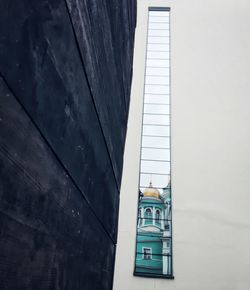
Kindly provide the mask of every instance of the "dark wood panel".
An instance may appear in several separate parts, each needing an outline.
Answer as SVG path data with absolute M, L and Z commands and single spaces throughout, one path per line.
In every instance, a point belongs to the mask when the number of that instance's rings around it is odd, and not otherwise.
M 118 189 L 105 141 L 88 85 L 71 26 L 67 10 L 64 1 L 54 1 L 50 6 L 47 1 L 31 1 L 33 5 L 20 1 L 16 1 L 16 5 L 7 10 L 15 16 L 15 20 L 6 30 L 4 26 L 8 19 L 8 13 L 0 18 L 2 39 L 1 44 L 4 48 L 1 52 L 0 59 L 0 70 L 18 99 L 53 149 L 55 153 L 79 187 L 81 191 L 104 225 L 106 229 L 115 241 L 118 210 Z M 122 158 L 123 152 L 120 147 L 119 152 Z M 19 11 L 18 15 L 14 15 L 15 11 Z
M 112 282 L 114 255 L 115 246 L 105 231 L 102 224 L 98 220 L 81 193 L 75 186 L 30 120 L 1 80 L 0 85 L 0 190 L 0 261 L 0 289 L 30 289 L 110 289 Z
M 84 65 L 98 115 L 108 148 L 117 181 L 120 187 L 120 184 L 123 160 L 123 152 L 126 133 L 126 129 L 129 101 L 132 72 L 133 41 L 134 35 L 134 22 L 132 25 L 129 11 L 132 15 L 133 11 L 128 5 L 128 0 L 119 1 L 119 5 L 112 1 L 101 1 L 87 0 L 81 1 L 71 0 L 67 0 L 68 5 L 74 29 L 76 35 Z
M 134 0 L 109 1 L 37 0 L 2 0 L 0 4 L 0 255 L 0 288 L 5 290 L 34 289 L 83 289 L 104 290 L 112 288 L 113 271 L 117 233 L 120 182 L 121 179 L 132 73 L 132 63 L 136 8 Z

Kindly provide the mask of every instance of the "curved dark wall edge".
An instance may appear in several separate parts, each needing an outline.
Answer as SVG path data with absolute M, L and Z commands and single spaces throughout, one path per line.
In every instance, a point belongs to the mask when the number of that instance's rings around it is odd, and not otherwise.
M 84 45 L 90 50 L 83 52 L 83 47 L 77 44 L 81 34 L 71 24 L 64 0 L 33 0 L 9 1 L 5 0 L 0 3 L 1 16 L 0 21 L 0 71 L 8 86 L 1 79 L 0 106 L 0 203 L 1 225 L 0 241 L 1 247 L 0 285 L 2 289 L 112 289 L 118 217 L 119 195 L 132 73 L 132 64 L 135 21 L 135 1 L 105 1 L 101 4 L 94 1 L 83 2 L 87 9 L 78 11 L 78 14 L 85 15 L 90 21 L 85 29 L 92 31 L 93 41 Z M 103 23 L 101 34 L 95 19 L 95 11 Z M 94 51 L 94 58 L 89 62 Z

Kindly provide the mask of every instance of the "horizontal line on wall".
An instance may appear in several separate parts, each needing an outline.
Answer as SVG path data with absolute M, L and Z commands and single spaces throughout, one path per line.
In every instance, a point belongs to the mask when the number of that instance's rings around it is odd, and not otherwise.
M 164 23 L 162 24 L 170 23 L 170 17 L 168 15 L 164 16 L 149 15 L 149 23 Z
M 143 123 L 143 125 L 157 126 L 162 126 L 165 127 L 163 126 L 169 127 L 170 125 L 156 124 Z
M 141 159 L 141 161 L 147 161 L 160 162 L 164 162 L 169 163 L 172 161 L 168 160 L 162 160 L 148 159 Z
M 171 22 L 162 22 L 150 21 L 149 19 L 149 26 L 151 23 L 156 24 L 156 23 L 159 24 L 168 24 Z
M 146 64 L 146 68 L 156 68 L 158 69 L 161 68 L 159 69 L 164 68 L 171 68 L 168 66 L 147 66 Z
M 166 31 L 170 32 L 170 29 L 158 28 L 149 28 L 148 31 L 152 30 L 156 31 L 154 30 Z
M 165 86 L 169 87 L 171 85 L 165 84 L 161 84 L 157 83 L 159 84 L 155 83 L 157 84 L 149 83 L 145 83 L 145 85 L 149 85 L 154 86 L 152 85 L 158 86 L 162 86 L 167 87 Z
M 164 45 L 168 45 L 171 43 L 169 42 L 148 42 L 148 44 L 156 44 L 159 45 L 157 44 Z M 152 37 L 154 36 L 149 36 Z M 158 38 L 160 38 L 159 36 Z
M 170 136 L 165 136 L 161 135 L 163 136 L 155 135 L 144 135 L 142 134 L 143 137 L 155 137 L 166 138 L 170 138 Z
M 148 35 L 148 37 L 153 37 L 166 38 L 170 38 L 170 36 L 158 35 Z
M 147 60 L 171 60 L 168 58 L 147 58 Z
M 169 38 L 170 40 L 170 36 L 168 35 L 148 35 L 148 37 L 152 37 L 165 38 Z
M 155 10 L 149 10 L 149 15 L 148 13 L 149 18 L 158 18 L 160 19 L 165 18 L 165 22 L 166 21 L 170 19 L 170 10 L 161 11 Z
M 162 116 L 170 116 L 170 114 L 160 113 L 143 113 L 143 115 L 148 115 L 159 116 L 157 115 Z
M 151 75 L 147 74 L 144 76 L 148 77 L 146 76 L 157 77 L 169 77 L 170 75 L 169 74 L 167 75 L 163 74 L 165 75 Z
M 161 12 L 170 11 L 170 7 L 161 7 L 157 6 L 159 7 L 149 7 L 149 11 L 151 11 L 148 13 L 157 11 Z
M 167 173 L 162 173 L 148 172 L 140 172 L 140 174 L 154 175 L 158 175 L 165 176 L 172 175 L 169 173 L 165 174 Z
M 153 20 L 154 20 L 153 18 L 160 20 L 160 19 L 165 21 L 169 21 L 170 19 L 170 11 L 158 11 L 154 10 L 154 11 L 149 10 L 148 16 Z
M 156 43 L 158 42 L 154 43 L 149 42 L 146 44 L 150 44 L 163 45 L 169 45 L 169 41 L 168 43 Z
M 165 149 L 170 150 L 170 148 L 168 147 L 163 147 L 165 148 L 160 147 L 162 148 L 158 147 L 144 146 L 140 147 L 142 148 L 151 149 L 163 149 L 167 150 Z
M 168 96 L 171 94 L 167 93 L 169 94 L 165 93 L 166 94 L 158 93 L 146 93 L 143 95 L 155 95 Z
M 167 50 L 146 50 L 149 52 L 163 52 L 167 53 L 171 51 Z
M 157 105 L 162 105 L 160 106 L 165 105 L 166 107 L 166 105 L 170 106 L 170 104 L 168 103 L 164 104 L 166 103 L 150 103 L 146 102 L 143 104 Z
M 150 10 L 149 15 L 149 17 L 162 18 L 169 18 L 169 15 L 150 15 L 150 12 L 157 12 L 155 11 Z M 167 14 L 169 14 L 168 12 Z
M 168 45 L 171 43 L 169 42 L 148 42 L 148 44 L 152 44 L 161 45 Z
M 134 270 L 133 274 L 134 276 L 143 277 L 155 278 L 168 279 L 174 279 L 174 278 L 173 274 L 158 274 L 147 272 L 148 273 L 144 272 L 139 272 L 135 270 Z

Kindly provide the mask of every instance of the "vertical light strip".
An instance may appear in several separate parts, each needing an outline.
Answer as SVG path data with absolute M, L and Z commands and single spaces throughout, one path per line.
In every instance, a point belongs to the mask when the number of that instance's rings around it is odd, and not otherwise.
M 162 277 L 173 278 L 172 267 L 172 225 L 170 168 L 171 170 L 170 147 L 170 73 L 170 8 L 150 8 L 148 16 L 148 28 L 144 93 L 141 152 L 139 191 L 138 218 L 136 244 L 135 267 L 134 274 L 140 276 Z

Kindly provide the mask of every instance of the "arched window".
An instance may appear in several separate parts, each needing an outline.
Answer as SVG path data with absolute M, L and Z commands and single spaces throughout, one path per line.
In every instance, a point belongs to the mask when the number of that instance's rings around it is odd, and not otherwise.
M 161 212 L 158 208 L 155 213 L 155 216 L 156 224 L 160 224 L 160 220 Z
M 152 222 L 152 212 L 151 208 L 146 208 L 145 213 L 145 221 L 148 222 Z

